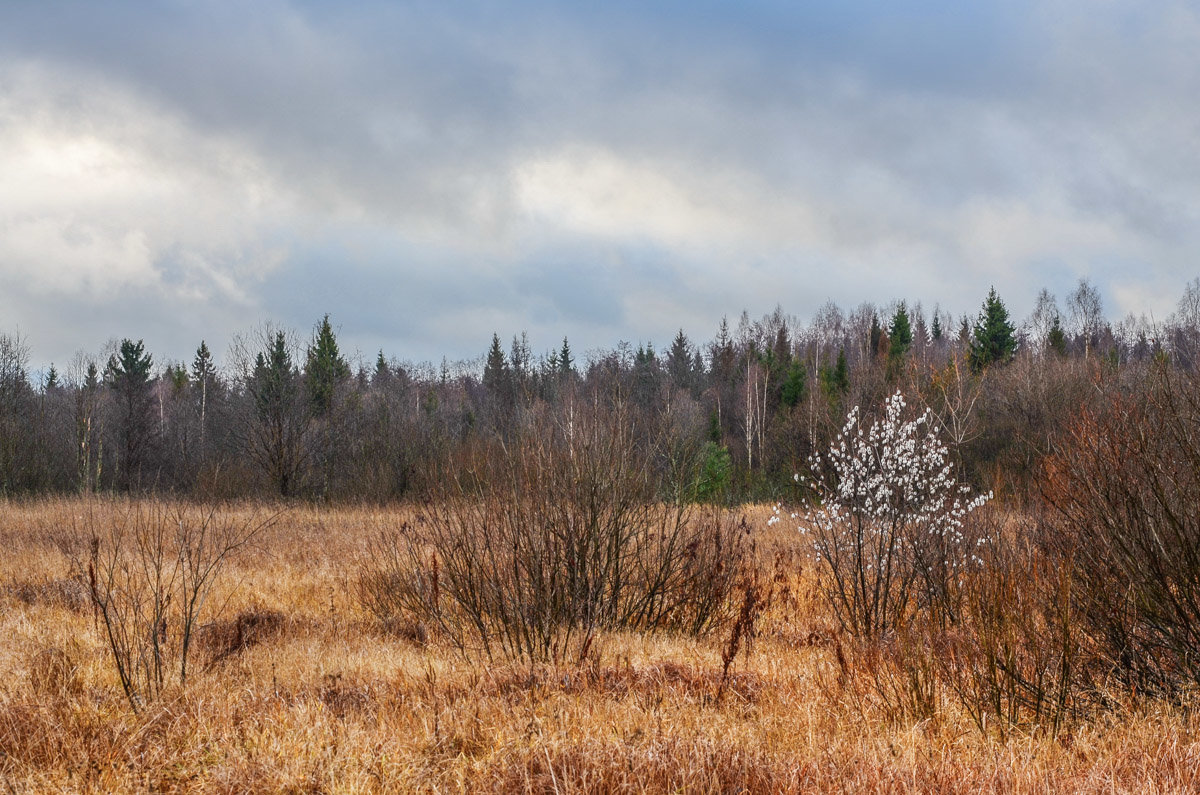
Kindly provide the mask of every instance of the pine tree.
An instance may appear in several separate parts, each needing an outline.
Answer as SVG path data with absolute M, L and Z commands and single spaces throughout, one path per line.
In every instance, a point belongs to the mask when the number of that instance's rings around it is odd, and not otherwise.
M 1014 325 L 1010 322 L 1008 311 L 993 287 L 985 301 L 975 328 L 969 351 L 969 360 L 973 371 L 978 372 L 995 363 L 1004 363 L 1010 360 L 1015 353 L 1017 345 Z
M 935 307 L 931 329 L 931 339 L 934 341 L 940 341 L 943 336 L 943 329 L 940 320 L 940 314 L 936 307 Z
M 52 362 L 47 373 L 44 388 L 45 393 L 49 394 L 60 388 L 58 372 Z
M 349 366 L 339 352 L 338 345 L 327 313 L 314 333 L 314 339 L 308 350 L 306 372 L 306 382 L 311 410 L 314 416 L 321 417 L 331 412 L 337 388 L 351 376 Z

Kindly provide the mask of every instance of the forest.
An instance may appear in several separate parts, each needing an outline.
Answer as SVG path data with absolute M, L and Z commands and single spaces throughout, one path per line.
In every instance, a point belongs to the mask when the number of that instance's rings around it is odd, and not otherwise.
M 848 312 L 829 302 L 806 324 L 779 309 L 756 320 L 744 312 L 735 324 L 722 319 L 712 340 L 697 343 L 680 331 L 666 348 L 620 342 L 613 349 L 576 354 L 566 338 L 538 356 L 524 332 L 506 344 L 498 333 L 477 361 L 413 365 L 379 352 L 374 364 L 352 367 L 339 347 L 331 317 L 318 320 L 309 336 L 266 325 L 236 338 L 222 364 L 201 340 L 191 363 L 158 361 L 142 339 L 111 340 L 98 355 L 78 353 L 64 372 L 52 365 L 32 384 L 27 343 L 18 333 L 0 334 L 0 494 L 158 493 L 205 498 L 273 497 L 380 502 L 428 497 L 449 472 L 458 472 L 470 446 L 511 437 L 545 414 L 563 414 L 579 401 L 619 403 L 642 430 L 641 450 L 663 474 L 700 480 L 703 498 L 731 503 L 795 498 L 792 475 L 805 469 L 811 455 L 826 448 L 852 406 L 870 414 L 897 389 L 931 410 L 953 451 L 960 477 L 1021 504 L 1040 477 L 1039 464 L 1080 414 L 1120 395 L 1136 395 L 1156 364 L 1191 372 L 1200 342 L 1200 282 L 1189 283 L 1175 313 L 1159 324 L 1133 314 L 1114 324 L 1106 320 L 1098 291 L 1085 280 L 1065 299 L 1064 308 L 1044 289 L 1029 319 L 1013 319 L 994 290 L 976 313 L 958 317 L 898 301 L 884 308 L 865 303 Z

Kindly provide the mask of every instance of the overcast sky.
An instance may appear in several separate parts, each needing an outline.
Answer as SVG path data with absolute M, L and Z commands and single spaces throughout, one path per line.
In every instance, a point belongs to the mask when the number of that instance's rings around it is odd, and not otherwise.
M 203 337 L 221 359 L 232 336 L 269 320 L 305 334 L 328 311 L 345 350 L 410 359 L 470 358 L 484 352 L 494 330 L 505 340 L 526 329 L 537 354 L 570 337 L 575 351 L 648 340 L 663 348 L 680 326 L 696 340 L 709 340 L 723 316 L 784 310 L 806 319 L 829 298 L 843 306 L 903 299 L 974 314 L 993 283 L 1017 320 L 1026 317 L 1043 285 L 1063 299 L 1083 276 L 1099 287 L 1110 319 L 1131 311 L 1165 318 L 1200 267 L 1200 19 L 1196 3 L 1090 0 L 923 2 L 563 3 L 517 2 L 12 2 L 0 4 L 0 332 L 21 332 L 32 349 L 34 369 L 120 337 L 143 338 L 156 360 L 189 359 Z

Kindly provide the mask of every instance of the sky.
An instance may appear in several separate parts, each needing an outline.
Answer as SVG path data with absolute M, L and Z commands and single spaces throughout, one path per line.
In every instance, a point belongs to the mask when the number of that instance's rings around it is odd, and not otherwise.
M 993 284 L 1018 321 L 1029 314 L 1043 286 L 1064 300 L 1082 277 L 1098 287 L 1110 319 L 1132 312 L 1164 320 L 1200 269 L 1200 11 L 1196 3 L 1134 0 L 746 2 L 287 2 L 77 2 L 15 0 L 0 4 L 0 333 L 18 333 L 28 345 L 34 370 L 125 337 L 144 340 L 156 363 L 190 359 L 201 339 L 223 360 L 232 341 L 272 323 L 306 337 L 327 312 L 345 351 L 371 364 L 378 349 L 399 360 L 469 359 L 525 330 L 536 354 L 557 348 L 565 334 L 576 352 L 615 347 L 620 340 L 666 346 L 679 328 L 698 342 L 712 338 L 722 317 L 761 316 L 777 306 L 805 321 L 830 299 L 844 307 L 901 300 L 973 315 Z

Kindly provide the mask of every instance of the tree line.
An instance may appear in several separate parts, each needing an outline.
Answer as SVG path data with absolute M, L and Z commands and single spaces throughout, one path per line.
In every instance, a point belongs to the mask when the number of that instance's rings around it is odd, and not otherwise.
M 760 318 L 723 319 L 712 339 L 698 344 L 680 330 L 666 348 L 624 342 L 579 358 L 567 340 L 538 355 L 523 332 L 505 345 L 498 332 L 477 362 L 414 365 L 378 354 L 373 366 L 350 366 L 327 314 L 304 341 L 291 331 L 266 326 L 235 341 L 221 366 L 202 340 L 191 362 L 157 363 L 142 339 L 122 339 L 99 357 L 79 353 L 63 373 L 53 366 L 35 384 L 30 377 L 28 344 L 16 333 L 0 334 L 0 493 L 7 496 L 108 491 L 165 492 L 202 498 L 268 497 L 380 501 L 427 498 L 441 479 L 465 476 L 473 445 L 509 438 L 549 415 L 568 425 L 580 401 L 615 403 L 637 423 L 643 451 L 671 482 L 686 482 L 697 500 L 773 499 L 797 488 L 790 477 L 836 437 L 851 406 L 875 414 L 897 389 L 930 409 L 951 449 L 961 478 L 1019 501 L 1036 486 L 1039 462 L 1052 451 L 1058 435 L 1081 411 L 1118 393 L 1137 393 L 1150 367 L 1195 370 L 1200 349 L 1200 283 L 1188 283 L 1175 313 L 1161 323 L 1132 315 L 1113 323 L 1106 318 L 1098 291 L 1084 279 L 1060 306 L 1054 295 L 1043 289 L 1029 318 L 1017 323 L 993 288 L 973 316 L 901 301 L 883 307 L 865 303 L 849 311 L 827 302 L 806 323 L 778 309 Z

